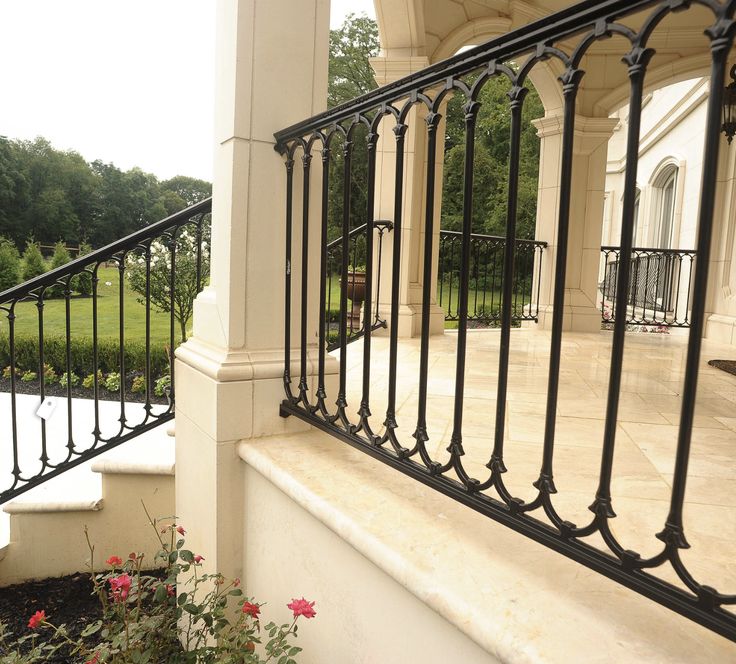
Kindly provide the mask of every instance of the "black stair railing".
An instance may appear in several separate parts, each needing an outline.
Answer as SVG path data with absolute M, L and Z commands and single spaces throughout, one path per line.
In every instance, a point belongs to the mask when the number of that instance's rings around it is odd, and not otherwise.
M 392 230 L 394 224 L 385 220 L 375 220 L 372 225 L 377 233 L 376 289 L 375 306 L 371 309 L 363 306 L 365 296 L 366 274 L 366 242 L 367 224 L 363 224 L 348 232 L 348 249 L 347 254 L 348 266 L 347 281 L 341 280 L 342 260 L 344 248 L 342 236 L 326 244 L 326 303 L 324 325 L 328 351 L 333 351 L 340 346 L 340 302 L 342 287 L 345 282 L 350 311 L 347 316 L 347 344 L 357 340 L 364 334 L 365 325 L 370 325 L 373 331 L 386 327 L 386 322 L 380 315 L 379 306 L 381 282 L 382 255 L 384 235 Z
M 697 252 L 694 250 L 645 248 L 634 247 L 632 251 L 628 293 L 626 297 L 626 324 L 635 326 L 668 327 L 686 328 L 690 326 L 691 287 Z M 601 246 L 602 280 L 599 287 L 601 294 L 601 314 L 603 324 L 610 325 L 615 321 L 616 301 L 616 290 L 620 259 L 620 248 L 613 246 Z
M 185 334 L 193 298 L 205 284 L 209 274 L 209 250 L 211 197 L 186 209 L 31 280 L 0 293 L 0 362 L 3 372 L 0 395 L 0 504 L 174 418 L 174 349 Z
M 504 270 L 505 238 L 473 233 L 471 237 L 471 260 L 467 319 L 480 327 L 500 326 Z M 547 246 L 546 242 L 517 238 L 514 250 L 515 260 L 512 291 L 512 319 L 516 325 L 523 321 L 538 322 L 540 282 L 543 252 Z M 460 317 L 458 287 L 461 263 L 463 234 L 457 231 L 441 230 L 439 244 L 438 291 L 438 301 L 445 311 L 445 321 L 458 321 Z
M 736 595 L 718 590 L 700 580 L 681 552 L 689 546 L 685 534 L 684 510 L 705 316 L 705 307 L 713 229 L 724 82 L 734 35 L 736 0 L 586 0 L 274 134 L 286 165 L 285 214 L 286 234 L 284 399 L 279 407 L 282 417 L 295 416 L 395 469 L 542 544 L 736 641 Z M 631 274 L 640 133 L 645 79 L 654 52 L 650 37 L 674 13 L 705 29 L 703 58 L 709 60 L 710 86 L 705 125 L 697 236 L 697 263 L 692 280 L 690 320 L 679 422 L 668 501 L 669 511 L 659 530 L 651 532 L 652 555 L 629 550 L 616 535 L 613 484 Z M 578 92 L 584 104 L 585 56 L 604 39 L 607 59 L 618 61 L 628 77 L 629 109 L 620 251 L 604 427 L 599 449 L 600 467 L 587 518 L 577 525 L 560 514 L 555 481 L 557 415 L 560 386 L 570 221 L 572 212 L 586 205 L 587 190 L 573 187 Z M 538 476 L 526 501 L 507 487 L 505 454 L 513 296 L 523 105 L 530 75 L 537 66 L 556 69 L 563 100 L 549 358 L 543 442 L 540 447 Z M 308 314 L 319 306 L 319 320 L 324 320 L 324 293 L 325 255 L 321 257 L 322 284 L 310 289 L 306 242 L 311 224 L 326 226 L 327 179 L 322 178 L 322 220 L 310 218 L 308 190 L 303 193 L 299 235 L 294 233 L 294 163 L 300 159 L 307 180 L 314 153 L 322 152 L 324 172 L 328 172 L 333 137 L 343 137 L 343 247 L 353 221 L 350 200 L 353 140 L 359 126 L 367 133 L 367 218 L 372 220 L 379 140 L 387 146 L 381 162 L 382 192 L 390 188 L 393 194 L 390 303 L 387 357 L 378 374 L 372 374 L 372 336 L 367 326 L 362 341 L 361 381 L 347 385 L 347 301 L 341 294 L 339 364 L 335 395 L 328 398 L 325 377 L 325 338 L 321 333 L 315 390 L 310 388 Z M 494 425 L 488 429 L 487 471 L 475 478 L 466 461 L 463 436 L 472 245 L 475 131 L 482 89 L 489 79 L 502 77 L 508 85 L 509 148 L 502 292 Z M 464 102 L 464 177 L 462 206 L 462 229 L 452 422 L 449 440 L 430 440 L 432 409 L 428 402 L 431 309 L 436 293 L 433 278 L 435 243 L 438 132 L 449 95 Z M 399 286 L 405 243 L 417 237 L 404 232 L 405 139 L 409 129 L 425 139 L 422 259 L 409 276 L 422 290 L 418 377 L 412 384 L 416 400 L 398 394 L 400 314 L 406 311 Z M 292 328 L 301 330 L 297 344 L 299 380 L 292 380 Z M 387 409 L 372 414 L 371 392 L 380 390 Z M 366 308 L 373 304 L 371 266 L 366 266 Z M 398 404 L 411 404 L 412 414 L 398 425 Z M 292 308 L 293 274 L 301 301 Z M 446 448 L 450 456 L 439 461 L 431 451 Z M 292 271 L 292 256 L 301 254 L 301 267 Z M 656 574 L 661 571 L 678 577 L 675 584 Z M 347 281 L 347 261 L 344 256 L 340 278 Z

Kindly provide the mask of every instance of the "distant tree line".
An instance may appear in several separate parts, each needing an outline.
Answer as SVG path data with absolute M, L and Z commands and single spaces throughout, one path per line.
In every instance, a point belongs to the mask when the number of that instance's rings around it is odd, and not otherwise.
M 154 175 L 137 168 L 124 171 L 109 163 L 98 160 L 88 163 L 78 152 L 55 149 L 48 140 L 39 137 L 31 141 L 0 139 L 0 234 L 22 251 L 29 239 L 37 243 L 52 245 L 60 241 L 69 246 L 89 245 L 100 247 L 208 197 L 211 193 L 211 183 L 181 175 L 162 182 Z

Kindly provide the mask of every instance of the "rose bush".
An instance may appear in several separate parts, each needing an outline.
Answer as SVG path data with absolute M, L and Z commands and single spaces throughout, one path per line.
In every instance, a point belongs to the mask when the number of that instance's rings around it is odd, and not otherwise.
M 69 661 L 87 664 L 156 664 L 160 663 L 183 664 L 294 664 L 301 649 L 289 643 L 297 634 L 299 618 L 310 619 L 316 616 L 315 604 L 302 597 L 287 604 L 293 615 L 292 622 L 279 625 L 271 621 L 263 625 L 260 617 L 262 605 L 244 595 L 239 578 L 229 582 L 220 574 L 202 573 L 203 557 L 185 548 L 185 528 L 171 520 L 154 520 L 149 515 L 149 521 L 161 546 L 155 557 L 165 565 L 163 577 L 142 572 L 145 555 L 133 551 L 125 561 L 116 553 L 107 557 L 105 571 L 94 573 L 94 547 L 89 543 L 93 585 L 101 607 L 101 618 L 85 626 L 78 639 L 72 639 L 64 625 L 54 625 L 52 615 L 47 616 L 44 609 L 37 611 L 28 619 L 29 632 L 13 642 L 0 622 L 0 664 L 27 664 L 46 661 L 56 653 L 68 653 Z

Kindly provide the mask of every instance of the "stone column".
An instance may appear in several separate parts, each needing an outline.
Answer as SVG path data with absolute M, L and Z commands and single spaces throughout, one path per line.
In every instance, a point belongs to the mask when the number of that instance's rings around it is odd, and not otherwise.
M 603 217 L 608 142 L 617 124 L 618 119 L 577 116 L 575 124 L 574 157 L 566 283 L 564 330 L 590 332 L 600 330 L 601 320 L 598 284 Z M 541 280 L 539 322 L 543 329 L 551 328 L 555 265 L 557 252 L 557 230 L 563 121 L 562 116 L 555 115 L 534 120 L 541 143 L 536 240 L 547 241 L 548 245 L 544 252 L 541 273 L 535 278 Z
M 230 577 L 242 574 L 243 465 L 238 458 L 237 445 L 240 440 L 305 427 L 296 418 L 279 418 L 279 403 L 283 397 L 285 222 L 286 173 L 283 159 L 274 149 L 274 132 L 322 111 L 326 106 L 329 18 L 329 0 L 217 0 L 215 175 L 213 193 L 211 283 L 195 301 L 193 337 L 176 351 L 176 515 L 189 533 L 188 547 L 205 556 L 208 571 L 217 570 Z M 294 314 L 291 339 L 298 343 L 302 160 L 297 152 L 294 168 L 294 252 L 292 260 Z M 319 216 L 314 205 L 310 235 L 310 343 L 316 344 L 319 253 Z M 312 191 L 319 191 L 321 164 L 318 152 L 312 163 Z M 298 349 L 292 352 L 292 375 L 298 377 Z M 312 195 L 312 204 L 319 203 L 319 196 Z
M 421 330 L 424 247 L 424 234 L 426 207 L 427 150 L 426 107 L 416 104 L 406 118 L 408 129 L 405 139 L 402 218 L 402 247 L 400 279 L 399 337 L 419 336 Z M 395 167 L 395 140 L 392 128 L 396 124 L 392 116 L 382 122 L 380 129 L 381 135 L 377 146 L 375 215 L 377 219 L 394 220 Z M 442 334 L 444 329 L 444 312 L 436 302 L 443 168 L 444 134 L 444 122 L 438 131 L 435 182 L 435 198 L 434 243 L 432 281 L 434 285 L 430 319 L 431 334 Z M 427 67 L 430 61 L 424 56 L 409 57 L 378 57 L 370 59 L 377 83 L 385 85 Z M 390 232 L 384 237 L 379 311 L 383 320 L 389 320 L 392 267 L 392 249 L 395 236 Z

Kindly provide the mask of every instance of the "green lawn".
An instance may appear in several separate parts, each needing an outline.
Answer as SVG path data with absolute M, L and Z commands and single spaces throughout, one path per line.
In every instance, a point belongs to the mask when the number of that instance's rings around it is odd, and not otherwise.
M 116 267 L 99 269 L 98 302 L 98 333 L 100 338 L 109 337 L 119 338 L 119 273 Z M 137 301 L 138 295 L 126 287 L 124 293 L 125 336 L 129 340 L 145 341 L 145 307 Z M 73 336 L 92 337 L 92 297 L 74 296 L 71 301 L 71 330 Z M 65 335 L 65 302 L 62 298 L 45 301 L 44 310 L 44 335 Z M 16 319 L 15 324 L 16 334 L 36 334 L 38 330 L 38 311 L 34 302 L 23 302 L 15 306 Z M 169 314 L 158 312 L 152 306 L 151 313 L 151 339 L 157 343 L 169 343 Z M 0 318 L 0 333 L 7 332 L 7 320 L 4 316 Z M 175 335 L 180 334 L 176 324 Z

